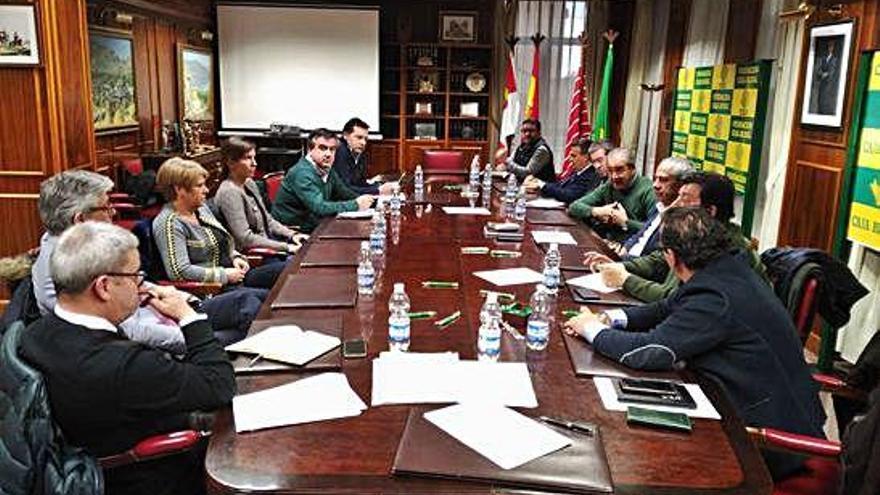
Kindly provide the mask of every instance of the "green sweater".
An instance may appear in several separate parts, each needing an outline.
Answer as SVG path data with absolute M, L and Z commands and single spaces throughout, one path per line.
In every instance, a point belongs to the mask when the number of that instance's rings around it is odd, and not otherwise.
M 312 232 L 323 217 L 332 216 L 341 212 L 356 211 L 358 206 L 355 200 L 357 194 L 340 179 L 332 168 L 326 182 L 322 179 L 313 163 L 304 157 L 287 172 L 275 199 L 272 209 L 272 216 L 283 224 L 297 226 L 304 232 Z
M 589 221 L 593 208 L 618 202 L 623 207 L 627 214 L 626 230 L 615 227 L 608 229 L 597 228 L 599 234 L 609 239 L 621 241 L 641 229 L 650 212 L 656 203 L 651 179 L 643 176 L 636 176 L 628 190 L 620 191 L 613 187 L 610 180 L 605 182 L 570 205 L 569 214 L 573 217 Z
M 647 255 L 623 262 L 624 267 L 631 274 L 626 279 L 623 286 L 624 292 L 645 302 L 654 302 L 664 299 L 677 289 L 680 282 L 666 262 L 662 250 L 658 249 Z M 751 248 L 750 241 L 742 235 L 740 228 L 736 224 L 728 223 L 728 232 L 737 248 L 747 251 L 749 255 L 749 264 L 758 275 L 769 284 L 765 268 L 756 252 Z

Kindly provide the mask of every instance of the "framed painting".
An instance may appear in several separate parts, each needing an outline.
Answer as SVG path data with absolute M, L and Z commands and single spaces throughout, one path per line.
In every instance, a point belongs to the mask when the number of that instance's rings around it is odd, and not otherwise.
M 199 121 L 214 121 L 213 67 L 213 58 L 212 53 L 209 49 L 182 44 L 178 44 L 178 91 L 179 111 L 181 120 Z
M 473 43 L 477 41 L 476 25 L 477 23 L 477 12 L 473 11 L 439 11 L 440 20 L 439 31 L 439 38 L 441 42 L 450 42 Z
M 810 28 L 807 68 L 805 73 L 804 96 L 802 107 L 801 124 L 837 128 L 842 126 L 844 107 L 844 101 L 851 51 L 854 22 L 850 20 L 831 24 L 817 25 Z
M 96 130 L 102 130 L 134 126 L 138 125 L 137 116 L 135 87 L 135 77 L 133 61 L 133 39 L 128 32 L 102 29 L 92 29 L 89 33 L 90 57 L 90 68 L 92 83 L 93 122 Z
M 35 4 L 0 4 L 0 66 L 40 66 L 39 41 L 39 35 L 37 25 L 37 13 Z

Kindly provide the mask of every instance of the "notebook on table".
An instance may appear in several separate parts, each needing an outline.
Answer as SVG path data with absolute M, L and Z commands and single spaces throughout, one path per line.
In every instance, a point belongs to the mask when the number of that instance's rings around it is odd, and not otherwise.
M 260 359 L 253 361 L 254 356 L 250 354 L 237 354 L 232 361 L 235 373 L 240 374 L 293 371 L 328 371 L 341 369 L 342 365 L 341 347 L 337 347 L 301 366 L 297 366 L 267 359 Z M 343 320 L 341 315 L 333 315 L 331 316 L 311 316 L 265 320 L 255 320 L 250 327 L 249 336 L 255 335 L 270 327 L 285 325 L 296 325 L 305 330 L 313 330 L 343 340 Z
M 319 241 L 310 245 L 300 265 L 301 268 L 312 267 L 321 267 L 348 266 L 355 267 L 359 264 L 360 246 L 360 240 L 349 240 Z
M 357 296 L 356 273 L 350 270 L 344 271 L 340 270 L 333 273 L 314 274 L 307 271 L 295 273 L 288 276 L 277 296 L 271 303 L 271 309 L 331 308 L 354 307 Z
M 557 432 L 571 439 L 571 445 L 510 469 L 503 469 L 434 425 L 422 416 L 431 408 L 419 407 L 411 409 L 398 448 L 392 469 L 394 475 L 415 476 L 472 481 L 516 488 L 579 493 L 612 493 L 613 486 L 599 430 L 590 435 L 557 427 L 551 427 Z

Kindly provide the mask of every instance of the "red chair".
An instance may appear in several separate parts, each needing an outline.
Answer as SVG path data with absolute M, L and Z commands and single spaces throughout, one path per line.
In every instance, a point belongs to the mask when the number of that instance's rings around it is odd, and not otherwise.
M 282 170 L 277 172 L 273 172 L 266 174 L 260 179 L 265 183 L 266 191 L 270 204 L 274 202 L 281 185 L 283 179 L 286 174 Z
M 840 443 L 768 428 L 752 428 L 747 428 L 750 437 L 757 443 L 771 449 L 810 456 L 805 462 L 805 470 L 775 483 L 773 495 L 833 495 L 839 492 L 841 472 L 839 458 L 842 449 Z
M 437 182 L 465 182 L 467 179 L 467 171 L 464 165 L 464 153 L 461 151 L 445 150 L 424 150 L 422 164 L 426 183 Z
M 141 441 L 125 452 L 97 459 L 102 468 L 107 469 L 143 461 L 155 459 L 183 452 L 191 449 L 203 438 L 209 436 L 211 432 L 191 430 L 185 430 L 171 433 L 152 436 Z

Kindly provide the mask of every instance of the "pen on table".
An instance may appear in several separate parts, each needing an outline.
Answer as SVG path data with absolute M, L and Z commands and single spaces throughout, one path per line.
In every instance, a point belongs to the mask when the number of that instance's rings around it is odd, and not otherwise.
M 461 315 L 461 311 L 457 311 L 439 320 L 434 322 L 434 326 L 435 325 L 442 329 L 449 325 L 458 319 Z
M 591 437 L 594 433 L 594 429 L 590 427 L 576 423 L 568 421 L 561 420 L 544 416 L 540 416 L 539 419 L 546 423 L 589 435 Z
M 410 319 L 427 319 L 432 318 L 437 315 L 436 311 L 420 311 L 416 312 L 410 312 L 409 315 Z
M 521 253 L 516 251 L 502 250 L 493 250 L 489 252 L 491 257 L 502 258 L 517 258 L 521 256 Z
M 504 302 L 505 300 L 509 302 L 513 302 L 517 299 L 515 295 L 511 293 L 500 292 L 496 292 L 499 302 Z M 489 290 L 481 289 L 480 293 L 482 297 L 486 297 L 489 292 L 494 292 Z
M 460 286 L 458 282 L 450 281 L 425 281 L 421 283 L 423 288 L 451 288 L 456 289 Z
M 488 247 L 482 246 L 473 246 L 469 247 L 461 247 L 461 254 L 488 254 L 490 251 Z
M 258 354 L 248 362 L 246 368 L 249 368 L 253 366 L 258 361 L 262 358 L 262 354 Z

